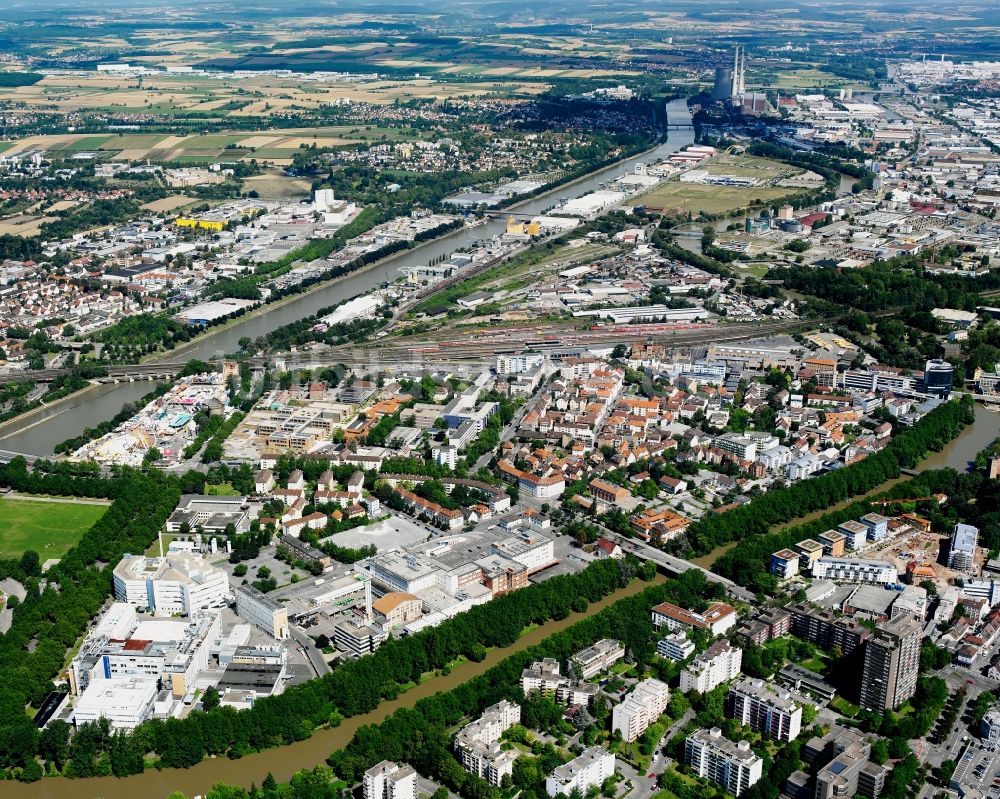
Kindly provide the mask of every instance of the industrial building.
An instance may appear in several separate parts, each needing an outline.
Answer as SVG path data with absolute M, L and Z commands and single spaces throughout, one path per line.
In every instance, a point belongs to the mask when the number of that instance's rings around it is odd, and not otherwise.
M 93 682 L 138 678 L 148 678 L 168 689 L 173 700 L 181 700 L 188 694 L 198 673 L 208 667 L 210 645 L 220 634 L 220 616 L 218 611 L 200 611 L 187 620 L 171 619 L 138 620 L 134 606 L 123 603 L 114 603 L 87 637 L 68 668 L 71 692 L 82 696 Z
M 259 591 L 251 585 L 241 585 L 235 590 L 236 600 L 236 611 L 239 616 L 261 629 L 277 640 L 285 640 L 288 636 L 288 613 L 286 608 Z
M 232 596 L 226 572 L 206 561 L 199 553 L 183 552 L 169 552 L 162 558 L 150 558 L 140 555 L 125 555 L 113 570 L 114 595 L 117 601 L 127 603 L 141 609 L 149 609 L 160 615 L 191 615 L 201 609 L 225 606 Z

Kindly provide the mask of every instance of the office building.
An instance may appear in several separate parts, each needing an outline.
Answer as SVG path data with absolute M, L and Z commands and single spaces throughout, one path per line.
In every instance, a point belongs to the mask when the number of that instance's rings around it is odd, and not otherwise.
M 357 617 L 350 617 L 335 623 L 334 628 L 334 644 L 339 651 L 347 656 L 355 658 L 374 653 L 387 637 L 387 632 L 379 625 L 372 623 L 366 623 L 364 619 Z
M 606 779 L 614 774 L 615 760 L 614 756 L 602 747 L 596 746 L 587 749 L 580 755 L 567 763 L 556 768 L 546 779 L 546 791 L 551 798 L 561 795 L 568 796 L 575 788 L 585 795 L 590 788 L 601 786 Z
M 229 525 L 238 533 L 248 532 L 250 523 L 249 505 L 245 496 L 198 495 L 182 495 L 178 506 L 166 521 L 166 532 L 171 533 L 196 532 L 199 528 L 204 535 L 225 535 Z
M 250 585 L 241 585 L 235 590 L 236 600 L 236 612 L 241 618 L 263 630 L 277 640 L 283 640 L 288 638 L 288 613 L 286 608 Z
M 391 761 L 385 760 L 365 772 L 363 779 L 363 799 L 416 799 L 417 773 L 409 764 L 400 765 Z
M 636 684 L 634 688 L 622 702 L 612 710 L 612 731 L 618 731 L 625 742 L 634 742 L 665 711 L 669 697 L 669 687 L 664 683 L 655 679 L 646 679 Z
M 148 608 L 161 615 L 190 615 L 201 609 L 226 605 L 231 597 L 227 572 L 209 563 L 198 553 L 180 551 L 168 553 L 164 558 L 126 555 L 113 570 L 113 582 L 115 598 L 141 609 Z
M 580 679 L 588 679 L 608 669 L 625 656 L 625 649 L 621 642 L 611 639 L 603 639 L 573 655 L 570 659 L 571 668 L 579 671 Z
M 739 675 L 742 662 L 742 649 L 732 646 L 727 639 L 714 642 L 710 647 L 700 654 L 680 673 L 680 690 L 684 693 L 695 690 L 703 694 L 723 683 L 733 679 Z
M 720 786 L 728 793 L 738 797 L 762 778 L 763 760 L 751 750 L 749 742 L 745 741 L 734 743 L 723 737 L 720 728 L 696 730 L 685 740 L 684 762 L 701 778 L 710 780 Z
M 953 384 L 954 368 L 948 361 L 936 359 L 926 361 L 923 378 L 923 384 L 924 392 L 933 396 L 943 399 L 947 399 L 951 392 Z
M 909 615 L 904 614 L 879 625 L 877 634 L 870 639 L 866 645 L 862 677 L 860 706 L 872 712 L 881 713 L 888 709 L 898 709 L 900 705 L 914 694 L 917 681 L 922 633 L 921 624 Z
M 500 748 L 499 740 L 502 733 L 520 721 L 521 709 L 519 705 L 504 700 L 487 708 L 479 719 L 465 726 L 456 736 L 455 747 L 462 765 L 466 770 L 483 778 L 493 785 L 499 786 L 504 776 L 509 776 L 512 772 L 513 763 L 518 754 L 518 750 L 505 751 Z
M 802 707 L 787 691 L 780 690 L 760 679 L 744 678 L 730 687 L 726 700 L 727 715 L 763 734 L 778 741 L 789 742 L 797 737 L 801 729 Z
M 838 799 L 842 797 L 860 796 L 872 798 L 881 795 L 887 769 L 869 760 L 871 748 L 865 736 L 854 730 L 834 725 L 826 735 L 810 739 L 802 747 L 802 760 L 816 768 L 815 786 L 809 799 Z
M 949 567 L 964 572 L 973 572 L 975 568 L 975 557 L 978 540 L 978 530 L 975 526 L 959 523 L 954 526 L 951 538 L 948 560 Z
M 693 642 L 688 639 L 686 633 L 682 632 L 675 632 L 669 634 L 657 642 L 657 653 L 663 657 L 678 662 L 685 660 L 693 654 L 695 650 L 695 646 Z

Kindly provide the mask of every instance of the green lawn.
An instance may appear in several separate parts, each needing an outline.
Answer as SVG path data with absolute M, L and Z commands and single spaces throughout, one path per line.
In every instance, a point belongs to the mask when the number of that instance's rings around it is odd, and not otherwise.
M 26 549 L 32 549 L 39 553 L 42 560 L 63 556 L 79 539 L 105 512 L 107 506 L 99 505 L 54 503 L 39 501 L 0 499 L 0 557 L 19 557 Z

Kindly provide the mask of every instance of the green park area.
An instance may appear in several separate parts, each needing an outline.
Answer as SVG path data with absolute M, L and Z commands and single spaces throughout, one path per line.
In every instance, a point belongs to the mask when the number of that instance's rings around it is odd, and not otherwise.
M 722 186 L 671 181 L 663 184 L 642 197 L 641 201 L 648 209 L 666 212 L 677 211 L 689 211 L 695 214 L 702 212 L 713 214 L 718 214 L 748 207 L 756 200 L 772 203 L 796 193 L 794 189 L 776 188 Z
M 101 504 L 84 504 L 76 501 L 64 502 L 50 502 L 39 500 L 0 499 L 0 558 L 18 557 L 26 550 L 31 549 L 37 552 L 43 561 L 63 556 L 104 513 L 108 506 Z

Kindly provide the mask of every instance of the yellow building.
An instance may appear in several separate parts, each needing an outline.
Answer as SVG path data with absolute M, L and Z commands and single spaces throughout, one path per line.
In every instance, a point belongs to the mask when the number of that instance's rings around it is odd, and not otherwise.
M 222 221 L 196 219 L 179 217 L 175 221 L 175 225 L 181 227 L 196 228 L 208 230 L 216 232 L 222 231 L 225 227 L 226 223 Z

